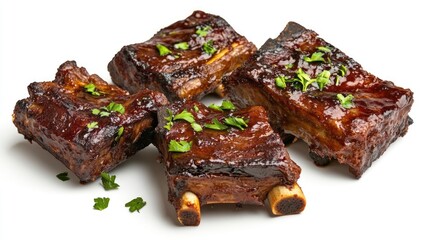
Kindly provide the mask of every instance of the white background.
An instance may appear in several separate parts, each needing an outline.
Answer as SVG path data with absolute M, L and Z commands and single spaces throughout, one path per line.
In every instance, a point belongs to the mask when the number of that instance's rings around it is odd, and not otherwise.
M 428 239 L 428 161 L 427 152 L 428 122 L 427 113 L 428 63 L 428 8 L 423 5 L 425 1 L 357 1 L 353 3 L 346 1 L 239 1 L 119 1 L 115 3 L 82 1 L 16 1 L 1 2 L 1 44 L 0 131 L 1 135 L 0 156 L 0 239 L 164 239 L 229 239 L 233 238 L 324 239 Z M 67 170 L 64 166 L 36 144 L 31 144 L 20 135 L 12 123 L 11 115 L 16 101 L 28 96 L 26 88 L 32 81 L 53 81 L 58 66 L 66 60 L 76 60 L 78 64 L 110 81 L 106 65 L 123 45 L 145 41 L 161 28 L 186 17 L 198 8 L 223 17 L 240 33 L 260 47 L 268 37 L 277 37 L 288 21 L 295 21 L 319 33 L 321 37 L 339 48 L 359 62 L 371 73 L 414 91 L 415 102 L 410 114 L 415 121 L 404 138 L 399 138 L 387 151 L 359 180 L 353 179 L 345 167 L 333 164 L 325 168 L 316 167 L 309 158 L 305 144 L 298 143 L 288 148 L 292 157 L 302 168 L 300 183 L 307 197 L 307 207 L 301 215 L 272 217 L 266 208 L 246 206 L 240 210 L 230 206 L 205 207 L 202 211 L 202 221 L 200 227 L 182 227 L 177 224 L 174 210 L 167 200 L 167 190 L 163 167 L 156 160 L 159 153 L 152 147 L 143 150 L 112 172 L 121 186 L 119 190 L 105 192 L 98 181 L 82 186 L 73 174 L 68 182 L 59 181 L 54 175 Z M 138 196 L 143 197 L 148 203 L 140 213 L 129 213 L 123 204 Z M 111 197 L 110 207 L 101 212 L 92 209 L 94 197 Z

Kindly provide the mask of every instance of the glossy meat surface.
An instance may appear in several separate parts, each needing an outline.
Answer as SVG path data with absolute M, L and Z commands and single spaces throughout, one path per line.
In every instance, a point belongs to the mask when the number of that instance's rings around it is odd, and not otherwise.
M 184 192 L 190 191 L 198 195 L 202 204 L 219 203 L 241 203 L 262 205 L 268 192 L 275 186 L 280 185 L 290 186 L 296 182 L 299 177 L 300 169 L 290 158 L 279 135 L 273 131 L 269 124 L 265 110 L 261 107 L 256 106 L 240 110 L 228 110 L 220 111 L 211 109 L 198 102 L 190 101 L 186 103 L 176 103 L 172 105 L 163 107 L 158 114 L 159 123 L 157 129 L 156 145 L 161 153 L 166 166 L 169 189 L 169 200 L 178 208 L 178 200 Z M 242 130 L 230 126 L 227 130 L 216 130 L 205 128 L 204 124 L 211 124 L 214 118 L 223 123 L 226 117 L 240 117 L 248 121 L 247 126 Z M 203 131 L 197 132 L 192 128 L 190 123 L 181 120 L 175 121 L 170 130 L 164 128 L 168 121 L 167 109 L 172 111 L 174 116 L 186 110 L 192 114 L 196 122 L 203 127 Z M 168 147 L 171 140 L 193 142 L 190 150 L 183 153 L 169 152 Z
M 84 183 L 94 181 L 104 171 L 109 171 L 137 151 L 152 143 L 155 125 L 157 124 L 156 111 L 160 106 L 169 103 L 163 94 L 147 90 L 132 95 L 116 86 L 108 84 L 95 74 L 89 75 L 85 68 L 79 68 L 74 61 L 68 61 L 60 66 L 53 82 L 34 82 L 28 86 L 30 97 L 17 101 L 13 115 L 13 121 L 19 132 L 31 142 L 35 141 L 62 162 Z M 101 110 L 113 102 L 124 106 L 124 112 L 108 111 L 109 116 L 94 115 L 93 109 Z M 86 86 L 92 83 L 95 87 L 95 95 L 87 90 Z
M 229 74 L 247 60 L 256 50 L 255 46 L 244 37 L 238 34 L 223 18 L 200 11 L 195 11 L 192 15 L 161 30 L 146 42 L 128 45 L 124 47 L 119 51 L 108 65 L 108 69 L 115 83 L 133 93 L 145 88 L 156 90 L 164 93 L 170 100 L 187 99 L 199 99 L 219 87 L 222 77 Z M 206 53 L 203 49 L 204 44 L 212 41 L 216 51 L 212 54 Z M 172 53 L 162 56 L 157 47 L 159 43 L 169 49 Z M 173 47 L 178 43 L 185 43 L 189 46 L 186 50 Z M 203 29 L 208 26 L 207 35 L 196 33 L 199 29 Z
M 335 159 L 343 164 L 347 164 L 351 173 L 359 178 L 372 162 L 378 158 L 397 137 L 405 134 L 411 121 L 408 116 L 413 100 L 413 94 L 410 90 L 395 86 L 391 81 L 384 81 L 365 71 L 361 65 L 321 38 L 314 31 L 306 29 L 295 23 L 289 23 L 281 34 L 275 39 L 269 39 L 251 59 L 226 80 L 227 95 L 234 103 L 241 107 L 253 105 L 260 105 L 265 107 L 269 113 L 270 121 L 274 128 L 280 132 L 294 135 L 304 140 L 310 146 L 310 154 L 317 164 L 324 165 Z M 299 68 L 312 79 L 316 79 L 324 70 L 329 71 L 329 81 L 321 91 L 317 83 L 309 84 L 307 91 L 303 90 L 302 85 L 290 79 L 298 79 Z M 337 94 L 352 95 L 353 99 L 351 108 L 346 108 L 340 104 Z M 284 88 L 277 86 L 275 78 L 282 76 L 289 80 Z M 317 52 L 323 53 L 323 61 L 305 61 Z

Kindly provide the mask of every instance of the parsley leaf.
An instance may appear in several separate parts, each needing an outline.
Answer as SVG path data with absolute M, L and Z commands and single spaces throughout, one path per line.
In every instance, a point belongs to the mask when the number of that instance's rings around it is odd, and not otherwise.
M 98 122 L 94 121 L 89 123 L 88 122 L 87 127 L 89 129 L 98 128 Z
M 171 50 L 170 50 L 165 46 L 161 44 L 157 44 L 156 46 L 159 52 L 160 56 L 164 56 L 172 53 Z
M 96 86 L 92 83 L 90 83 L 84 86 L 86 92 L 90 93 L 94 96 L 99 96 L 102 94 L 96 90 Z
M 322 91 L 326 84 L 328 84 L 330 81 L 329 76 L 330 78 L 330 72 L 326 70 L 324 70 L 316 77 L 316 81 L 319 87 L 320 91 Z
M 245 129 L 243 128 L 248 126 L 246 122 L 243 118 L 239 117 L 229 117 L 224 119 L 224 123 L 230 126 L 231 126 L 241 129 L 239 130 L 243 130 Z
M 116 176 L 114 175 L 109 175 L 108 173 L 104 172 L 102 172 L 101 175 L 102 184 L 105 190 L 109 190 L 116 189 L 120 186 L 116 183 L 115 184 Z
M 198 36 L 203 37 L 207 36 L 207 34 L 213 29 L 209 26 L 203 26 L 205 27 L 198 26 L 196 32 L 195 32 Z
M 182 153 L 190 151 L 192 144 L 192 142 L 182 141 L 184 140 L 179 141 L 179 142 L 175 140 L 171 140 L 169 143 L 169 147 L 168 151 L 171 152 L 180 152 Z
M 191 122 L 191 127 L 192 127 L 194 131 L 199 132 L 201 132 L 203 130 L 200 124 L 199 124 L 195 122 L 193 122 L 192 124 Z
M 178 120 L 184 120 L 190 123 L 194 123 L 195 121 L 194 116 L 190 112 L 185 109 L 182 112 L 174 116 L 173 120 L 175 121 Z
M 221 123 L 218 119 L 214 118 L 213 120 L 212 118 L 212 124 L 204 124 L 204 127 L 207 128 L 215 130 L 225 130 L 229 127 L 228 126 Z
M 235 106 L 234 105 L 231 101 L 227 100 L 223 100 L 220 106 L 218 105 L 212 104 L 211 103 L 208 107 L 215 110 L 219 111 L 228 110 L 235 110 Z
M 124 114 L 125 110 L 124 106 L 122 104 L 114 103 L 116 102 L 112 102 L 107 106 L 106 107 L 109 112 L 117 112 L 121 114 Z
M 124 130 L 124 127 L 122 126 L 120 126 L 118 130 L 117 135 L 115 138 L 116 143 L 118 140 L 119 142 L 119 140 L 123 134 Z
M 311 57 L 306 56 L 304 57 L 304 61 L 311 63 L 312 62 L 325 62 L 324 58 L 323 57 L 324 53 L 320 52 L 314 52 L 311 56 Z
M 194 105 L 193 107 L 194 111 L 198 113 L 199 111 L 200 113 L 200 111 L 197 105 Z
M 210 41 L 205 42 L 202 47 L 203 51 L 209 55 L 210 55 L 214 54 L 217 50 L 213 45 L 213 40 L 208 40 Z
M 64 181 L 66 181 L 70 179 L 68 176 L 68 172 L 63 172 L 58 174 L 57 173 L 56 177 L 61 180 Z
M 146 202 L 140 197 L 138 197 L 125 204 L 125 207 L 129 207 L 129 211 L 132 212 L 136 211 L 139 212 L 139 210 L 143 208 L 146 204 Z
M 347 109 L 348 109 L 353 107 L 353 103 L 352 101 L 354 98 L 354 96 L 350 94 L 349 94 L 345 97 L 341 94 L 337 94 L 337 98 L 339 101 L 342 107 L 346 108 Z
M 97 210 L 103 210 L 107 208 L 109 204 L 110 198 L 106 198 L 104 197 L 102 198 L 98 197 L 100 198 L 95 198 L 94 201 L 95 204 L 94 204 L 93 208 Z
M 302 92 L 306 92 L 309 85 L 317 80 L 315 79 L 311 79 L 309 75 L 304 72 L 300 67 L 296 73 L 296 74 L 298 78 L 294 80 L 298 82 L 302 85 L 301 91 L 302 89 Z
M 168 115 L 168 116 L 163 118 L 166 120 L 167 120 L 167 122 L 165 126 L 164 127 L 165 129 L 170 130 L 171 130 L 171 128 L 173 125 L 173 114 L 171 110 L 169 109 L 167 109 L 166 112 Z
M 282 89 L 285 89 L 286 87 L 286 80 L 285 76 L 281 75 L 279 77 L 278 75 L 275 79 L 275 82 L 276 86 Z
M 174 48 L 177 49 L 186 50 L 190 47 L 189 46 L 187 42 L 181 42 L 174 44 Z
M 317 46 L 317 49 L 323 52 L 327 53 L 331 52 L 331 49 L 327 47 L 323 46 L 319 46 L 318 48 Z

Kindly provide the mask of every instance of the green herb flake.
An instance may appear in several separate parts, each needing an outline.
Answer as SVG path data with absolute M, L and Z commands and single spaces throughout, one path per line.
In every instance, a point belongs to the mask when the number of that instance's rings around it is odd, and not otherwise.
M 122 126 L 119 127 L 116 137 L 115 138 L 116 143 L 118 140 L 119 142 L 119 140 L 123 134 L 124 130 L 124 127 Z
M 167 122 L 165 126 L 164 124 L 164 128 L 168 130 L 171 130 L 172 125 L 173 127 L 173 122 L 171 121 L 169 122 Z
M 139 210 L 143 208 L 146 204 L 146 202 L 140 197 L 138 197 L 125 204 L 125 207 L 128 207 L 130 212 L 135 212 L 135 211 L 139 212 Z
M 190 123 L 194 123 L 195 121 L 194 116 L 190 112 L 185 109 L 182 112 L 174 116 L 173 119 L 174 121 L 179 120 L 184 120 Z
M 318 49 L 318 50 L 326 53 L 330 53 L 331 51 L 331 49 L 327 47 L 323 46 L 320 46 L 316 48 Z
M 102 94 L 96 90 L 96 88 L 95 84 L 91 83 L 88 84 L 84 86 L 86 92 L 90 93 L 94 96 L 99 96 Z
M 192 124 L 191 122 L 191 126 L 195 132 L 201 132 L 203 130 L 200 124 L 196 123 L 197 122 L 193 122 Z
M 302 92 L 306 92 L 309 85 L 316 81 L 316 79 L 311 79 L 309 75 L 304 72 L 301 68 L 299 68 L 296 73 L 298 79 L 294 79 L 301 84 L 301 90 Z
M 199 37 L 203 37 L 207 36 L 207 34 L 213 29 L 209 26 L 203 26 L 205 27 L 198 26 L 196 32 L 195 32 Z
M 179 142 L 175 140 L 171 140 L 169 143 L 169 147 L 168 151 L 171 152 L 178 152 L 182 153 L 190 151 L 192 144 L 192 142 L 182 141 L 184 140 L 179 141 Z
M 324 53 L 320 52 L 314 52 L 311 56 L 311 57 L 306 56 L 304 57 L 304 61 L 311 63 L 314 62 L 325 62 L 325 59 L 323 57 Z
M 106 105 L 106 109 L 110 112 L 117 112 L 121 114 L 124 114 L 125 110 L 124 106 L 122 104 L 114 103 L 116 102 L 111 102 L 107 107 Z
M 221 107 L 217 105 L 216 105 L 213 103 L 209 105 L 208 108 L 219 111 L 223 111 Z
M 110 198 L 106 198 L 104 197 L 102 198 L 98 197 L 100 198 L 95 198 L 94 201 L 95 204 L 94 204 L 93 208 L 97 210 L 103 210 L 107 208 L 109 204 Z
M 213 45 L 213 40 L 208 40 L 210 41 L 205 42 L 202 47 L 203 51 L 207 54 L 210 55 L 214 54 L 217 50 Z
M 98 128 L 98 122 L 94 121 L 92 122 L 91 122 L 87 124 L 87 128 L 90 129 Z
M 354 96 L 350 94 L 349 94 L 345 97 L 341 94 L 337 94 L 337 98 L 339 101 L 342 107 L 347 108 L 345 109 L 349 109 L 353 107 L 353 103 L 352 101 L 354 98 Z
M 293 63 L 288 63 L 290 64 L 286 64 L 285 67 L 287 69 L 291 69 L 293 67 Z
M 344 77 L 347 73 L 348 70 L 346 66 L 342 65 L 339 67 L 339 72 L 338 72 L 341 77 Z
M 187 42 L 182 42 L 174 44 L 174 48 L 177 49 L 186 50 L 190 47 L 189 46 Z
M 243 129 L 248 126 L 246 122 L 243 118 L 239 117 L 229 117 L 224 119 L 224 123 L 230 126 L 238 128 L 241 130 L 245 130 Z
M 326 84 L 327 85 L 330 81 L 330 72 L 326 70 L 324 70 L 316 77 L 316 81 L 318 85 L 320 91 L 322 91 Z
M 197 105 L 194 105 L 193 107 L 194 111 L 198 113 L 199 111 L 200 113 L 200 111 Z
M 281 75 L 279 77 L 278 75 L 275 79 L 275 82 L 276 86 L 282 89 L 285 89 L 286 87 L 286 80 L 285 76 Z
M 116 183 L 115 184 L 116 176 L 114 175 L 109 175 L 108 173 L 104 172 L 102 172 L 101 175 L 102 184 L 105 190 L 109 190 L 116 189 L 120 186 Z
M 235 110 L 235 106 L 234 105 L 231 101 L 227 100 L 223 100 L 221 106 L 219 107 L 223 110 Z
M 92 109 L 92 111 L 91 111 L 93 115 L 99 115 L 101 111 L 98 109 Z
M 56 177 L 61 180 L 63 181 L 67 181 L 71 179 L 68 177 L 68 172 L 63 172 L 58 174 L 57 173 Z
M 225 130 L 229 127 L 226 125 L 221 123 L 218 119 L 214 118 L 213 120 L 212 118 L 212 123 L 210 124 L 204 124 L 204 127 L 207 128 L 215 130 Z
M 164 56 L 172 53 L 167 47 L 161 44 L 157 44 L 156 46 L 159 52 L 160 56 Z

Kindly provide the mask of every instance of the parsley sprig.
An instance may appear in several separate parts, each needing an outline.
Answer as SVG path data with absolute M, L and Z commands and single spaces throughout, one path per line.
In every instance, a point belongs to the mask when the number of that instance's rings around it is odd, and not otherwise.
M 211 26 L 199 26 L 196 28 L 196 32 L 195 32 L 199 37 L 203 37 L 207 36 L 208 33 L 212 30 Z
M 91 93 L 91 95 L 96 96 L 100 96 L 101 94 L 101 92 L 97 91 L 96 86 L 95 84 L 91 83 L 88 84 L 84 86 L 86 92 Z
M 202 127 L 196 122 L 194 116 L 190 112 L 185 109 L 180 113 L 176 115 L 173 115 L 172 111 L 169 109 L 167 109 L 167 112 L 168 116 L 164 118 L 168 121 L 167 122 L 165 126 L 164 124 L 164 128 L 168 129 L 166 130 L 171 130 L 171 128 L 173 125 L 174 124 L 173 121 L 182 120 L 186 121 L 191 124 L 191 126 L 194 130 L 194 131 L 198 132 L 202 131 Z
M 349 109 L 353 107 L 353 102 L 354 96 L 352 94 L 348 94 L 345 98 L 343 94 L 337 94 L 337 98 L 339 101 L 341 106 L 346 109 Z
M 230 126 L 238 128 L 241 130 L 245 130 L 243 129 L 248 126 L 247 123 L 248 121 L 241 117 L 236 117 L 232 116 L 224 119 L 224 123 Z
M 67 181 L 71 179 L 68 177 L 68 172 L 63 172 L 58 174 L 57 173 L 56 177 L 61 180 L 63 181 Z
M 309 86 L 313 83 L 317 83 L 317 85 L 320 91 L 322 91 L 325 86 L 330 82 L 330 72 L 326 70 L 324 70 L 320 73 L 313 79 L 306 73 L 300 68 L 299 68 L 296 73 L 296 78 L 292 78 L 292 79 L 286 77 L 282 75 L 280 75 L 275 78 L 275 82 L 276 86 L 282 89 L 286 89 L 286 83 L 295 83 L 298 88 L 303 92 L 307 91 Z
M 139 210 L 143 208 L 146 204 L 146 202 L 140 197 L 138 197 L 125 204 L 125 207 L 128 207 L 130 212 L 135 212 L 135 211 L 139 212 Z
M 210 55 L 214 54 L 217 50 L 214 46 L 214 44 L 213 40 L 210 40 L 204 43 L 203 44 L 202 49 L 206 54 Z
M 116 177 L 115 175 L 111 175 L 105 172 L 102 172 L 101 175 L 102 184 L 105 190 L 109 190 L 116 189 L 120 186 L 116 183 L 115 184 Z
M 209 108 L 219 111 L 230 110 L 234 110 L 236 109 L 234 105 L 231 101 L 227 100 L 223 100 L 221 104 L 222 105 L 217 105 L 213 104 L 213 103 L 208 106 Z
M 188 142 L 183 140 L 180 141 L 172 140 L 169 142 L 169 146 L 168 151 L 171 152 L 178 152 L 182 153 L 190 151 L 192 144 L 192 142 Z
M 221 123 L 218 119 L 214 118 L 213 120 L 212 118 L 212 123 L 210 124 L 207 123 L 203 125 L 205 126 L 203 127 L 215 130 L 224 130 L 228 129 L 228 126 L 224 124 Z
M 160 56 L 165 56 L 172 53 L 170 49 L 169 49 L 165 46 L 161 44 L 157 44 L 156 46 L 159 52 Z
M 101 117 L 105 117 L 110 116 L 111 113 L 116 112 L 123 114 L 125 113 L 125 107 L 121 104 L 116 103 L 114 102 L 110 102 L 108 106 L 102 107 L 99 109 L 92 109 L 91 112 L 93 115 L 97 115 Z
M 95 198 L 94 201 L 95 204 L 93 206 L 94 209 L 99 210 L 103 210 L 107 208 L 109 204 L 110 198 L 102 197 L 104 198 L 99 197 L 97 198 Z

